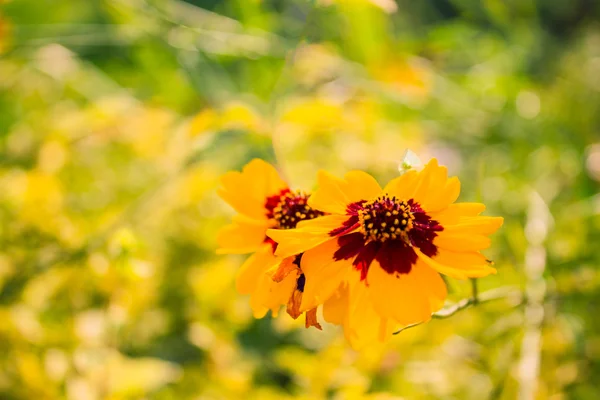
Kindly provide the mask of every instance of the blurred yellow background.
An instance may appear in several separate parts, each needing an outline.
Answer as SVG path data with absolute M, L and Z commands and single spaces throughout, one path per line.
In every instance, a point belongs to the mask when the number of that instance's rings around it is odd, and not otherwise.
M 600 242 L 600 2 L 596 0 L 420 0 L 88 0 L 4 0 L 0 2 L 0 399 L 9 399 L 417 399 L 598 399 L 600 366 L 600 255 L 595 244 Z M 244 256 L 216 256 L 215 235 L 234 213 L 215 194 L 219 176 L 257 157 L 274 163 L 293 187 L 311 190 L 317 169 L 324 168 L 339 175 L 351 169 L 364 169 L 384 182 L 395 175 L 407 147 L 425 160 L 434 156 L 462 181 L 461 201 L 484 201 L 487 215 L 505 216 L 505 223 L 486 255 L 497 262 L 498 275 L 479 280 L 479 290 L 510 289 L 512 295 L 400 333 L 387 344 L 356 353 L 350 349 L 338 328 L 325 324 L 322 333 L 286 316 L 254 320 L 247 299 L 235 292 L 233 280 Z M 470 297 L 470 283 L 448 279 L 451 302 Z

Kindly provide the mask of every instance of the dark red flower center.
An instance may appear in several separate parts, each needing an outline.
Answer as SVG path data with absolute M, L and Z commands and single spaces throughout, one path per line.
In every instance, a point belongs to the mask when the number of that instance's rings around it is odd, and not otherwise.
M 417 258 L 415 247 L 429 257 L 435 256 L 438 251 L 433 241 L 439 231 L 443 230 L 442 226 L 425 212 L 418 203 L 412 199 L 402 200 L 387 195 L 383 195 L 371 201 L 363 201 L 351 204 L 347 208 L 348 219 L 341 227 L 330 232 L 330 236 L 338 236 L 339 249 L 333 254 L 336 260 L 354 259 L 353 264 L 357 270 L 361 271 L 361 278 L 366 280 L 368 269 L 375 259 L 387 273 L 399 275 L 409 273 Z
M 309 195 L 301 191 L 292 191 L 289 189 L 284 189 L 277 195 L 268 197 L 265 206 L 267 210 L 267 218 L 275 220 L 277 229 L 291 229 L 295 228 L 298 222 L 315 218 L 325 214 L 312 208 L 307 203 Z

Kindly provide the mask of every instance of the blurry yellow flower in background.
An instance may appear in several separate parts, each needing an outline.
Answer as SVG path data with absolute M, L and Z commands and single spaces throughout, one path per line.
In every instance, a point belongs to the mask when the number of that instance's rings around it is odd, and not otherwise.
M 10 189 L 7 196 L 18 213 L 20 220 L 38 228 L 40 231 L 51 232 L 58 230 L 65 218 L 61 213 L 64 203 L 64 195 L 62 185 L 55 175 L 43 173 L 39 171 L 34 170 L 29 172 L 20 172 L 7 175 L 5 181 Z
M 332 215 L 302 222 L 297 229 L 267 231 L 268 236 L 278 243 L 276 255 L 284 257 L 304 252 L 300 265 L 307 278 L 300 311 L 311 309 L 329 299 L 331 306 L 324 310 L 324 320 L 335 323 L 343 323 L 346 336 L 354 347 L 359 348 L 376 338 L 383 342 L 397 327 L 428 321 L 433 313 L 443 306 L 447 294 L 445 285 L 439 273 L 457 278 L 482 277 L 495 272 L 490 263 L 480 252 L 492 243 L 488 237 L 502 225 L 503 218 L 478 216 L 486 207 L 478 203 L 455 203 L 460 191 L 460 183 L 456 177 L 448 179 L 446 168 L 441 166 L 433 158 L 420 173 L 412 170 L 393 180 L 383 189 L 370 175 L 359 171 L 349 172 L 342 180 L 323 171 L 318 175 L 318 189 L 309 200 L 309 206 Z
M 206 132 L 215 130 L 217 127 L 218 117 L 217 113 L 212 109 L 208 108 L 201 111 L 192 118 L 189 125 L 189 135 L 192 136 L 198 135 Z
M 413 101 L 422 101 L 431 93 L 433 84 L 433 76 L 432 72 L 425 61 L 417 58 L 411 58 L 409 59 L 402 59 L 390 61 L 373 65 L 370 69 L 372 74 L 376 79 L 385 84 L 396 93 Z
M 246 104 L 241 102 L 230 102 L 224 106 L 220 119 L 221 129 L 241 129 L 253 132 L 259 132 L 265 130 L 264 122 L 261 117 L 253 108 Z
M 203 133 L 224 130 L 241 130 L 257 133 L 266 131 L 266 123 L 263 118 L 254 108 L 247 104 L 240 101 L 226 103 L 222 108 L 217 109 L 207 108 L 202 110 L 191 119 L 188 128 L 188 132 L 190 136 L 195 136 Z
M 169 132 L 171 132 L 175 118 L 175 114 L 163 108 L 153 107 L 138 107 L 128 118 L 124 120 L 121 129 L 123 133 L 122 138 L 130 143 L 135 152 L 141 157 L 153 159 L 164 156 Z
M 341 126 L 343 119 L 343 109 L 341 105 L 327 98 L 305 98 L 303 99 L 298 99 L 291 103 L 281 118 L 281 123 L 295 125 L 303 128 L 310 133 L 315 133 L 335 130 Z
M 298 222 L 311 219 L 324 214 L 314 210 L 307 205 L 308 195 L 300 191 L 291 191 L 272 166 L 257 158 L 243 168 L 242 172 L 230 172 L 223 176 L 218 194 L 239 213 L 233 219 L 233 223 L 222 229 L 218 236 L 219 253 L 253 253 L 240 269 L 237 278 L 236 285 L 239 293 L 251 295 L 250 301 L 255 317 L 261 318 L 270 310 L 275 317 L 281 305 L 287 305 L 287 313 L 295 319 L 302 314 L 299 310 L 305 283 L 304 276 L 299 267 L 300 255 L 290 254 L 284 259 L 275 257 L 274 252 L 277 245 L 265 235 L 268 228 L 285 229 L 294 228 Z M 306 327 L 313 326 L 320 327 L 316 319 L 316 306 L 306 312 Z
M 334 3 L 343 5 L 348 4 L 354 5 L 353 4 L 361 5 L 366 4 L 374 6 L 379 8 L 386 13 L 390 14 L 396 12 L 398 8 L 396 3 L 392 0 L 321 0 L 321 4 L 328 5 Z

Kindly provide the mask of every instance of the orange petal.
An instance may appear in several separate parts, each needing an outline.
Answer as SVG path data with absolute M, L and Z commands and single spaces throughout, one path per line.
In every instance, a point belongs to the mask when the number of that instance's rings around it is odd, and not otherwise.
M 322 326 L 318 323 L 317 316 L 316 311 L 317 313 L 317 308 L 313 308 L 313 309 L 307 311 L 305 315 L 305 326 L 307 329 L 312 326 L 320 330 L 322 330 Z
M 298 266 L 294 263 L 295 259 L 295 256 L 290 257 L 286 257 L 277 267 L 273 272 L 271 276 L 274 282 L 280 282 L 287 277 L 290 273 L 295 272 L 299 272 Z
M 293 319 L 297 319 L 302 313 L 300 311 L 300 307 L 302 299 L 302 292 L 296 289 L 289 298 L 287 305 L 287 312 Z

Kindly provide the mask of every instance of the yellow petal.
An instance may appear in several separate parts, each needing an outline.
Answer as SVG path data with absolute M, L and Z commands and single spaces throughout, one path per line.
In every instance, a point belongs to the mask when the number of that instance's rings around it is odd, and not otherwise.
M 295 229 L 281 230 L 269 229 L 266 234 L 278 244 L 276 254 L 281 257 L 287 257 L 301 253 L 331 239 L 329 232 L 337 228 L 341 227 L 348 217 L 340 215 L 330 215 L 321 217 L 315 219 L 304 221 Z
M 487 237 L 482 235 L 468 234 L 452 233 L 447 231 L 443 231 L 438 234 L 433 243 L 438 247 L 454 251 L 460 252 L 479 251 L 490 247 L 492 241 Z
M 441 293 L 439 288 L 444 284 L 439 274 L 423 265 L 418 263 L 412 266 L 411 271 L 407 274 L 390 274 L 383 270 L 377 262 L 373 262 L 370 267 L 367 278 L 370 297 L 377 313 L 383 317 L 391 318 L 400 324 L 405 325 L 428 321 L 433 311 L 431 305 L 440 303 L 440 296 L 445 295 L 445 291 Z
M 242 172 L 229 172 L 221 177 L 221 188 L 217 190 L 218 195 L 233 207 L 238 212 L 252 218 L 259 219 L 266 219 L 266 212 L 265 207 L 266 199 L 270 196 L 278 194 L 281 190 L 287 188 L 287 184 L 281 179 L 274 167 L 262 160 L 258 159 L 254 159 L 243 168 Z
M 308 204 L 315 209 L 334 214 L 346 214 L 347 205 L 362 200 L 367 200 L 375 197 L 382 192 L 381 188 L 375 179 L 367 173 L 360 171 L 352 171 L 347 173 L 343 179 L 338 178 L 324 171 L 319 171 L 317 178 L 318 186 L 317 190 L 313 193 L 309 199 Z
M 419 172 L 411 171 L 393 180 L 386 186 L 385 191 L 401 199 L 415 199 L 422 207 L 426 212 L 435 212 L 443 210 L 456 200 L 460 192 L 460 181 L 455 177 L 448 179 L 447 174 L 447 168 L 444 166 L 439 166 L 435 158 L 430 160 L 423 170 Z
M 271 310 L 274 317 L 277 316 L 281 304 L 278 303 L 274 305 L 269 303 L 270 297 L 270 286 L 273 281 L 264 273 L 258 276 L 256 288 L 250 295 L 250 304 L 255 318 L 262 318 L 266 313 L 266 311 Z
M 413 249 L 424 263 L 431 268 L 445 275 L 458 279 L 463 279 L 481 277 L 496 273 L 496 268 L 490 267 L 484 256 L 476 252 L 465 252 L 463 253 L 450 251 L 445 249 L 438 249 L 438 253 L 434 259 L 427 256 L 421 252 L 418 248 L 414 247 Z
M 333 324 L 339 325 L 343 324 L 344 319 L 348 306 L 348 290 L 346 285 L 342 284 L 329 298 L 323 305 L 323 316 L 326 321 Z
M 352 202 L 351 201 L 345 190 L 347 186 L 346 182 L 341 179 L 336 177 L 329 173 L 324 171 L 319 171 L 317 177 L 317 190 L 313 192 L 308 201 L 308 204 L 315 209 L 334 214 L 346 214 L 346 206 Z
M 268 274 L 264 273 L 259 276 L 255 290 L 251 293 L 250 304 L 254 311 L 261 310 L 265 308 L 270 309 L 273 316 L 277 316 L 280 307 L 287 304 L 295 289 L 298 275 L 297 273 L 290 273 L 282 282 L 274 282 Z
M 447 288 L 445 283 L 437 271 L 430 268 L 419 259 L 417 262 L 416 267 L 419 273 L 415 274 L 415 278 L 419 281 L 419 287 L 428 287 L 428 299 L 430 303 L 431 312 L 436 312 L 442 308 L 447 298 Z
M 460 182 L 457 177 L 453 177 L 441 183 L 440 186 L 436 186 L 432 183 L 430 186 L 430 192 L 427 196 L 422 205 L 424 210 L 431 213 L 444 209 L 456 201 L 460 193 Z
M 377 313 L 370 298 L 368 290 L 363 281 L 359 281 L 360 273 L 355 270 L 349 282 L 348 308 L 344 322 L 344 333 L 346 338 L 354 349 L 359 350 L 371 344 L 384 342 L 392 337 L 392 333 L 397 326 L 389 321 L 388 318 L 382 317 Z
M 264 246 L 247 259 L 238 271 L 236 278 L 236 288 L 240 294 L 250 294 L 255 290 L 259 279 L 268 270 L 280 262 L 273 254 L 271 245 L 262 245 Z
M 332 256 L 339 248 L 336 238 L 334 238 L 304 253 L 301 259 L 301 267 L 306 279 L 301 310 L 304 311 L 315 307 L 325 302 L 338 288 L 352 268 L 351 261 L 347 260 L 336 261 Z
M 236 217 L 232 224 L 226 226 L 220 230 L 217 236 L 217 241 L 219 248 L 216 253 L 223 254 L 227 253 L 240 254 L 253 252 L 263 245 L 266 235 L 268 225 L 266 220 L 253 220 Z
M 423 170 L 419 172 L 418 182 L 414 193 L 413 198 L 422 205 L 427 202 L 428 196 L 435 187 L 435 184 L 439 182 L 438 180 L 440 175 L 438 170 L 442 169 L 445 173 L 445 167 L 438 166 L 437 160 L 433 157 L 427 164 Z
M 349 171 L 344 177 L 344 179 L 347 183 L 346 189 L 348 198 L 352 202 L 356 202 L 362 200 L 368 200 L 376 197 L 382 193 L 382 188 L 372 176 L 362 171 Z
M 456 224 L 444 226 L 444 231 L 448 233 L 459 234 L 488 235 L 490 235 L 501 227 L 504 219 L 501 217 L 495 217 L 480 216 L 474 217 L 461 218 Z
M 431 214 L 432 218 L 444 226 L 457 224 L 462 217 L 473 217 L 478 215 L 486 209 L 485 205 L 481 203 L 455 203 L 438 212 L 432 212 Z
M 389 182 L 384 189 L 385 192 L 400 199 L 408 199 L 413 198 L 414 194 L 418 181 L 419 174 L 416 170 L 411 170 L 401 176 L 394 179 Z

